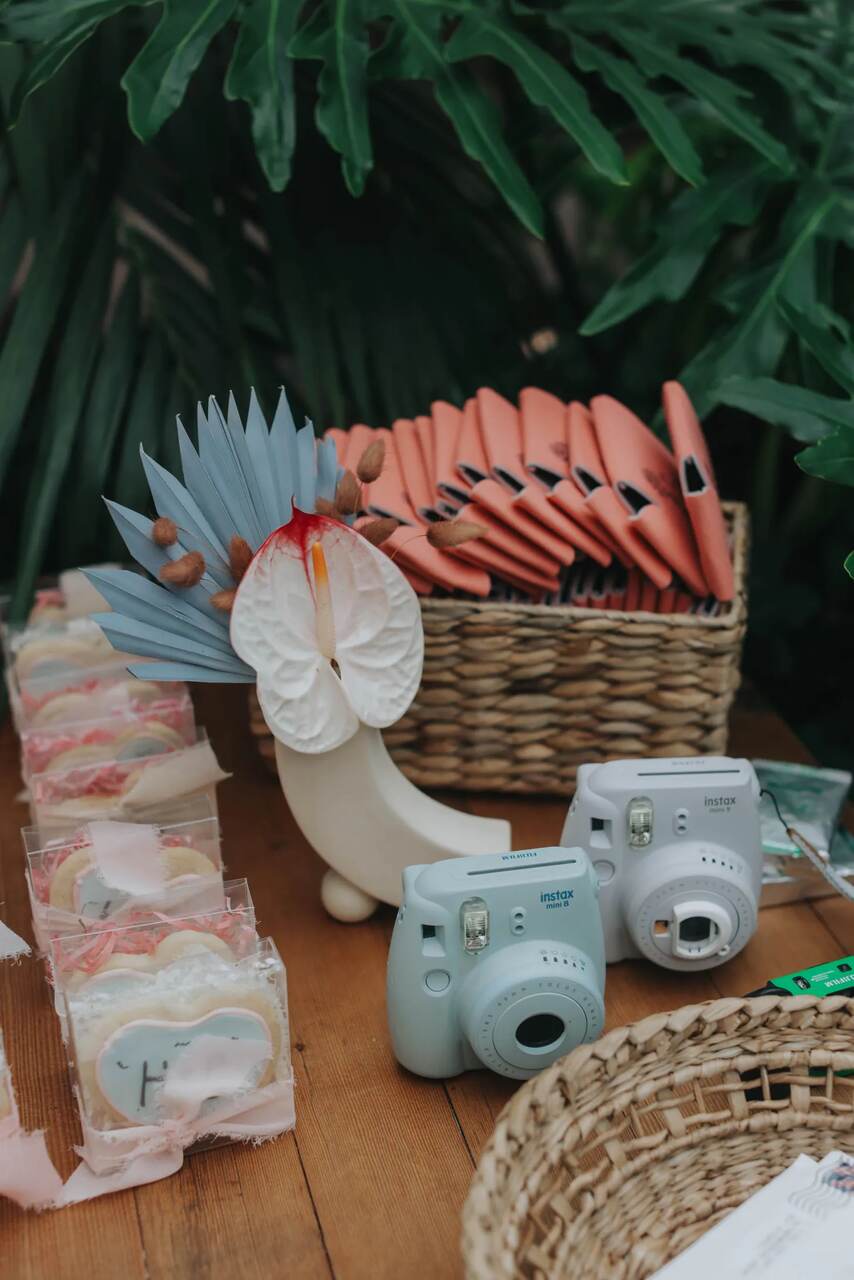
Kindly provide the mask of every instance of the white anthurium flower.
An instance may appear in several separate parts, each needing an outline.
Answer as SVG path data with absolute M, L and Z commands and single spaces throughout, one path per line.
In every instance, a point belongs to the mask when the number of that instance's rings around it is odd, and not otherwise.
M 231 613 L 230 636 L 235 653 L 256 671 L 259 702 L 270 730 L 280 742 L 299 752 L 317 754 L 338 748 L 357 733 L 360 723 L 373 728 L 386 728 L 404 715 L 417 691 L 422 674 L 424 643 L 420 609 L 416 595 L 402 573 L 386 555 L 349 527 L 329 518 L 295 511 L 292 520 L 269 536 L 254 557 L 239 586 Z

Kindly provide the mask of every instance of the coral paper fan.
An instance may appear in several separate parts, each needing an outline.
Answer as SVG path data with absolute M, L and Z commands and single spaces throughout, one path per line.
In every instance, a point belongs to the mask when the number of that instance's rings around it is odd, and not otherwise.
M 257 552 L 238 588 L 231 615 L 230 640 L 238 656 L 256 671 L 259 701 L 269 728 L 280 742 L 300 752 L 319 753 L 335 749 L 354 735 L 361 723 L 378 729 L 392 724 L 404 714 L 418 690 L 423 662 L 423 630 L 417 597 L 396 564 L 349 527 L 330 518 L 296 511 L 290 522 L 274 532 Z

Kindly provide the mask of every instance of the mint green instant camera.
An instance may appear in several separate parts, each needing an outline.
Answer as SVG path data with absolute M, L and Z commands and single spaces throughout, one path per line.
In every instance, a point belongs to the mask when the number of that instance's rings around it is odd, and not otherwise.
M 597 901 L 597 880 L 588 857 L 582 849 L 553 847 L 500 854 L 453 858 L 428 865 L 409 866 L 403 873 L 403 894 L 389 951 L 387 987 L 388 1015 L 394 1051 L 401 1064 L 421 1076 L 444 1078 L 483 1066 L 515 1080 L 529 1078 L 580 1044 L 597 1038 L 604 1023 L 605 962 L 603 932 Z

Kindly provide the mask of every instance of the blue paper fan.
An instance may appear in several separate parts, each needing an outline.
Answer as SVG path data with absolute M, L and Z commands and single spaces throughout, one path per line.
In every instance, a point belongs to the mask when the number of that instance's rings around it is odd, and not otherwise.
M 198 447 L 194 446 L 179 417 L 177 427 L 183 482 L 139 449 L 157 516 L 171 518 L 177 529 L 177 541 L 165 548 L 153 540 L 153 520 L 107 500 L 108 509 L 131 556 L 156 582 L 127 571 L 104 569 L 87 571 L 87 575 L 114 612 L 93 615 L 116 650 L 156 660 L 129 669 L 147 679 L 253 683 L 256 673 L 235 654 L 229 639 L 229 613 L 213 606 L 211 596 L 235 586 L 229 563 L 229 547 L 234 534 L 245 540 L 254 553 L 273 531 L 290 521 L 293 507 L 312 514 L 319 498 L 333 502 L 340 471 L 333 441 L 317 441 L 310 421 L 297 431 L 283 388 L 270 428 L 252 390 L 244 427 L 234 396 L 230 394 L 226 415 L 213 397 L 206 410 L 197 406 Z M 190 552 L 200 552 L 206 566 L 199 582 L 186 588 L 159 580 L 160 569 Z

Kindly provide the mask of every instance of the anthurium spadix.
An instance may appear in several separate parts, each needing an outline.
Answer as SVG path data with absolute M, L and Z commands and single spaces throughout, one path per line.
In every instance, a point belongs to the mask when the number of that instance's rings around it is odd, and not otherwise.
M 365 918 L 379 900 L 399 903 L 403 867 L 451 856 L 509 850 L 510 824 L 460 812 L 426 797 L 401 774 L 385 750 L 380 731 L 404 715 L 420 684 L 424 644 L 420 610 L 413 592 L 393 561 L 349 526 L 358 505 L 342 504 L 342 520 L 316 514 L 316 507 L 335 508 L 340 492 L 359 498 L 357 478 L 339 469 L 333 442 L 318 442 L 310 422 L 297 430 L 283 390 L 269 427 L 253 392 L 244 422 L 231 395 L 225 415 L 213 398 L 197 415 L 197 446 L 178 421 L 178 444 L 183 482 L 141 451 L 141 459 L 157 516 L 154 520 L 111 502 L 107 506 L 130 554 L 148 576 L 107 568 L 86 573 L 113 611 L 95 616 L 116 649 L 149 659 L 129 669 L 147 679 L 256 683 L 261 707 L 274 738 L 279 779 L 297 824 L 329 867 L 321 889 L 326 907 L 341 919 Z

